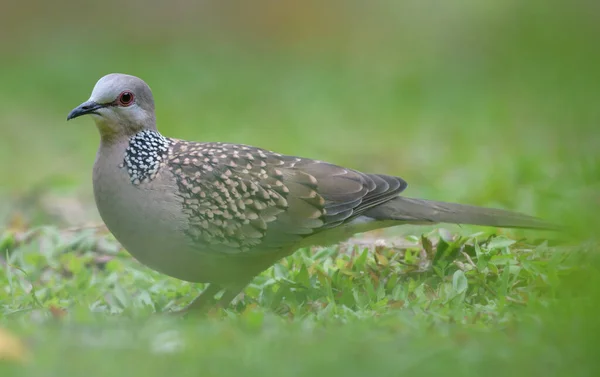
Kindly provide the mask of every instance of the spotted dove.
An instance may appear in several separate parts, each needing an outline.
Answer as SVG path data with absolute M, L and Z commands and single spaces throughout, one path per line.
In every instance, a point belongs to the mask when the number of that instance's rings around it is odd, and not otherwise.
M 402 178 L 380 174 L 368 174 L 322 161 L 280 154 L 252 146 L 218 142 L 194 142 L 165 137 L 157 130 L 153 95 L 148 85 L 138 77 L 122 74 L 109 74 L 97 81 L 89 100 L 69 112 L 67 120 L 88 114 L 92 116 L 100 133 L 100 142 L 93 170 L 93 191 L 99 214 L 112 234 L 138 261 L 161 273 L 186 281 L 210 283 L 209 287 L 183 310 L 201 310 L 215 305 L 226 306 L 258 274 L 282 258 L 305 246 L 336 244 L 356 233 L 403 224 L 431 224 L 440 222 L 501 227 L 516 227 L 546 229 L 550 225 L 539 219 L 510 211 L 410 198 L 398 195 L 408 186 Z M 213 296 L 222 291 L 222 296 L 217 300 Z

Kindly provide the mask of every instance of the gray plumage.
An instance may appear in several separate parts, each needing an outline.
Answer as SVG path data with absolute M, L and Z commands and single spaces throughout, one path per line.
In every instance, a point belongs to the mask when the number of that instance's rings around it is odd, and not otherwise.
M 129 252 L 141 262 L 160 272 L 186 281 L 211 283 L 209 289 L 191 304 L 190 308 L 205 308 L 211 303 L 213 294 L 224 288 L 220 304 L 225 306 L 259 273 L 281 258 L 302 247 L 337 243 L 359 232 L 408 223 L 427 224 L 442 222 L 493 226 L 547 229 L 550 225 L 536 218 L 510 211 L 408 198 L 398 195 L 408 186 L 403 179 L 380 174 L 368 174 L 321 161 L 284 155 L 251 146 L 225 143 L 199 143 L 164 137 L 157 131 L 151 90 L 140 78 L 122 74 L 109 74 L 98 81 L 89 100 L 72 111 L 68 119 L 91 113 L 100 132 L 101 139 L 93 171 L 94 195 L 99 212 L 107 227 Z

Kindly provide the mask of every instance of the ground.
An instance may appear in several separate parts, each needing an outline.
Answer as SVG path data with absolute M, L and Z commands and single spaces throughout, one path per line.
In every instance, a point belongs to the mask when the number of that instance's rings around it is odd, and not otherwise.
M 511 0 L 479 5 L 467 0 L 432 8 L 421 2 L 341 6 L 308 1 L 301 5 L 275 5 L 263 0 L 237 14 L 225 6 L 179 3 L 178 7 L 144 7 L 135 0 L 126 6 L 110 0 L 84 9 L 74 2 L 38 3 L 39 18 L 16 3 L 0 15 L 2 54 L 0 74 L 0 338 L 0 376 L 208 375 L 288 376 L 432 375 L 598 375 L 597 348 L 600 282 L 597 235 L 600 200 L 600 101 L 597 5 L 584 1 L 540 7 Z M 257 277 L 231 307 L 197 318 L 182 319 L 164 314 L 186 304 L 205 287 L 168 278 L 139 265 L 103 228 L 91 197 L 91 168 L 99 137 L 90 118 L 66 123 L 67 112 L 88 98 L 96 79 L 109 72 L 130 73 L 144 78 L 155 92 L 159 129 L 167 136 L 203 141 L 237 142 L 340 164 L 367 172 L 399 175 L 410 183 L 405 195 L 517 210 L 564 225 L 560 233 L 449 225 L 397 227 L 361 235 L 333 247 L 300 250 Z

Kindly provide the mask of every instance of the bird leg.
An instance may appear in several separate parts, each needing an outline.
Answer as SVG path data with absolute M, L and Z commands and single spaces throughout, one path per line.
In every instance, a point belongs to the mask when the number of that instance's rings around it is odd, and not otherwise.
M 180 310 L 174 311 L 173 310 L 172 314 L 179 315 L 185 315 L 189 313 L 206 313 L 209 309 L 217 304 L 217 300 L 213 297 L 223 289 L 221 286 L 211 283 L 208 287 L 203 290 L 193 301 L 184 308 Z
M 225 308 L 232 302 L 234 298 L 238 296 L 243 289 L 244 288 L 237 289 L 227 288 L 224 292 L 223 294 L 216 304 L 216 306 L 221 308 Z
M 212 283 L 203 291 L 188 305 L 183 309 L 172 312 L 172 314 L 179 315 L 186 315 L 191 313 L 198 314 L 204 314 L 212 308 L 226 308 L 236 296 L 240 293 L 242 289 L 238 289 L 224 288 L 216 284 Z M 214 295 L 224 290 L 223 294 L 219 299 L 215 299 Z

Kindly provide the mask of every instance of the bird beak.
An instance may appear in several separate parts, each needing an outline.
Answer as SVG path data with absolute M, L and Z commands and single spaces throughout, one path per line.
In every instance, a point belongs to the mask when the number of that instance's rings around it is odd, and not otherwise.
M 75 108 L 69 113 L 67 117 L 67 121 L 78 117 L 83 115 L 90 114 L 95 114 L 99 115 L 99 113 L 95 111 L 105 106 L 97 103 L 93 101 L 87 101 Z

